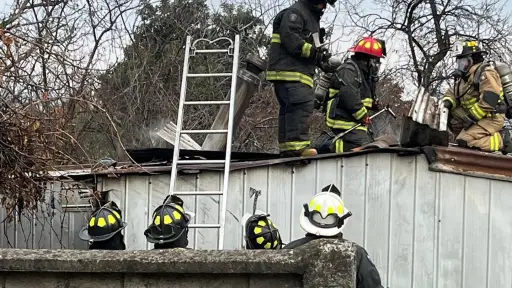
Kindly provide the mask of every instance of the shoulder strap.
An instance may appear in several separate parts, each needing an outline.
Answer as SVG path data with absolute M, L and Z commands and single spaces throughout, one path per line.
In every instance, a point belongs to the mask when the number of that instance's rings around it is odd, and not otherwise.
M 477 69 L 475 72 L 473 79 L 473 84 L 478 90 L 479 88 L 479 86 L 482 72 L 488 67 L 494 67 L 495 65 L 494 61 L 492 60 L 485 60 Z
M 360 70 L 358 66 L 353 60 L 349 58 L 345 63 L 350 65 L 356 70 L 357 74 L 356 80 L 359 84 L 359 87 L 362 83 L 362 79 Z

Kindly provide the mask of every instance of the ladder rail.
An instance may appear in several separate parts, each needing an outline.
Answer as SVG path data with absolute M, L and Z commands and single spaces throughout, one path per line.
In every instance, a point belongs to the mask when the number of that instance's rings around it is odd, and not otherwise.
M 169 195 L 173 195 L 176 180 L 177 176 L 177 168 L 179 156 L 181 136 L 182 124 L 183 124 L 184 104 L 186 96 L 187 82 L 187 77 L 189 68 L 189 64 L 191 41 L 191 37 L 189 34 L 186 39 L 185 57 L 184 61 L 183 70 L 182 80 L 180 92 L 180 97 L 178 111 L 178 115 L 176 127 L 176 134 L 173 153 L 173 159 L 172 163 L 170 184 Z
M 221 197 L 218 208 L 219 212 L 219 222 L 215 224 L 190 224 L 190 228 L 213 228 L 218 229 L 218 234 L 217 249 L 222 250 L 224 246 L 226 216 L 227 212 L 227 194 L 228 194 L 232 146 L 235 105 L 236 89 L 239 65 L 240 41 L 240 36 L 235 34 L 235 42 L 225 36 L 212 41 L 205 39 L 197 39 L 192 44 L 192 36 L 187 36 L 186 40 L 185 55 L 177 119 L 175 135 L 176 134 L 174 146 L 170 184 L 169 185 L 169 195 L 178 194 L 192 196 L 219 195 Z M 224 164 L 223 186 L 222 191 L 174 191 L 176 185 L 178 174 L 178 165 L 183 164 L 201 164 L 201 162 L 210 163 L 220 163 Z M 221 133 L 226 134 L 226 147 L 224 160 L 179 160 L 181 135 L 186 133 L 191 134 L 216 134 Z M 228 120 L 228 125 L 227 129 L 217 130 L 189 130 L 183 129 L 184 105 L 206 105 L 208 104 L 215 105 L 229 105 Z M 186 101 L 187 79 L 201 77 L 218 77 L 221 76 L 231 76 L 231 88 L 229 101 Z M 189 74 L 189 58 L 197 53 L 226 53 L 233 58 L 232 70 L 231 73 L 191 74 Z M 229 40 L 231 46 L 227 49 L 195 50 L 195 44 L 200 41 L 206 41 L 210 43 L 214 43 L 222 39 Z
M 227 198 L 229 179 L 230 172 L 231 154 L 232 146 L 233 128 L 234 116 L 235 100 L 237 79 L 238 75 L 239 57 L 239 48 L 240 36 L 237 34 L 235 37 L 235 41 L 234 45 L 232 77 L 230 95 L 230 99 L 228 121 L 228 129 L 226 143 L 226 152 L 224 175 L 223 180 L 223 193 L 221 201 L 220 213 L 220 227 L 219 232 L 218 247 L 219 251 L 223 249 L 225 234 L 225 227 L 227 208 Z

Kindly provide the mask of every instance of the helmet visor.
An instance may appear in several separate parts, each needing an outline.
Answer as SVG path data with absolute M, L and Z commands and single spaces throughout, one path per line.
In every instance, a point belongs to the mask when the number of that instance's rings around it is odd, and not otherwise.
M 340 217 L 336 214 L 328 214 L 325 218 L 323 217 L 322 216 L 320 212 L 316 211 L 311 211 L 309 214 L 308 218 L 311 223 L 316 226 L 322 228 L 333 228 L 338 227 L 340 219 Z

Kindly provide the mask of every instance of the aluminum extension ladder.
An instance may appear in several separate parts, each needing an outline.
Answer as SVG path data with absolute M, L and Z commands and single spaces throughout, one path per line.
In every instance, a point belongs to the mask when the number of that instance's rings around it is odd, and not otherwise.
M 223 249 L 225 230 L 224 232 L 227 204 L 227 197 L 229 177 L 233 131 L 234 109 L 237 75 L 239 63 L 239 47 L 240 37 L 236 34 L 234 44 L 231 38 L 222 37 L 212 41 L 203 38 L 195 40 L 192 44 L 191 36 L 187 36 L 179 105 L 175 140 L 170 185 L 170 190 L 169 195 L 182 195 L 186 196 L 211 195 L 220 195 L 219 223 L 215 224 L 190 224 L 189 228 L 198 228 L 219 229 L 218 248 L 219 250 Z M 178 169 L 178 164 L 224 164 L 223 187 L 222 191 L 175 191 Z M 219 134 L 223 133 L 227 134 L 226 148 L 224 160 L 180 160 L 179 157 L 181 134 L 209 134 L 211 133 Z M 229 105 L 228 126 L 227 130 L 182 130 L 184 109 L 184 105 Z M 186 101 L 187 78 L 198 78 L 199 77 L 231 77 L 231 87 L 229 100 L 219 101 Z M 202 53 L 226 53 L 233 58 L 232 72 L 228 73 L 194 74 L 189 74 L 189 57 Z M 222 40 L 229 41 L 230 45 L 228 49 L 218 49 L 200 50 L 195 47 L 200 41 L 204 41 L 210 44 Z

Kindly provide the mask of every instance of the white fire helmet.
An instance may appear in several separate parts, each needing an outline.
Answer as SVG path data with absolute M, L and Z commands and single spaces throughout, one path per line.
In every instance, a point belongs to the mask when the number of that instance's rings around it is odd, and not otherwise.
M 300 225 L 302 229 L 308 233 L 320 236 L 334 236 L 341 233 L 346 223 L 346 219 L 353 214 L 344 206 L 344 203 L 340 196 L 341 194 L 333 184 L 326 187 L 319 193 L 314 196 L 308 204 L 304 204 L 300 218 Z

